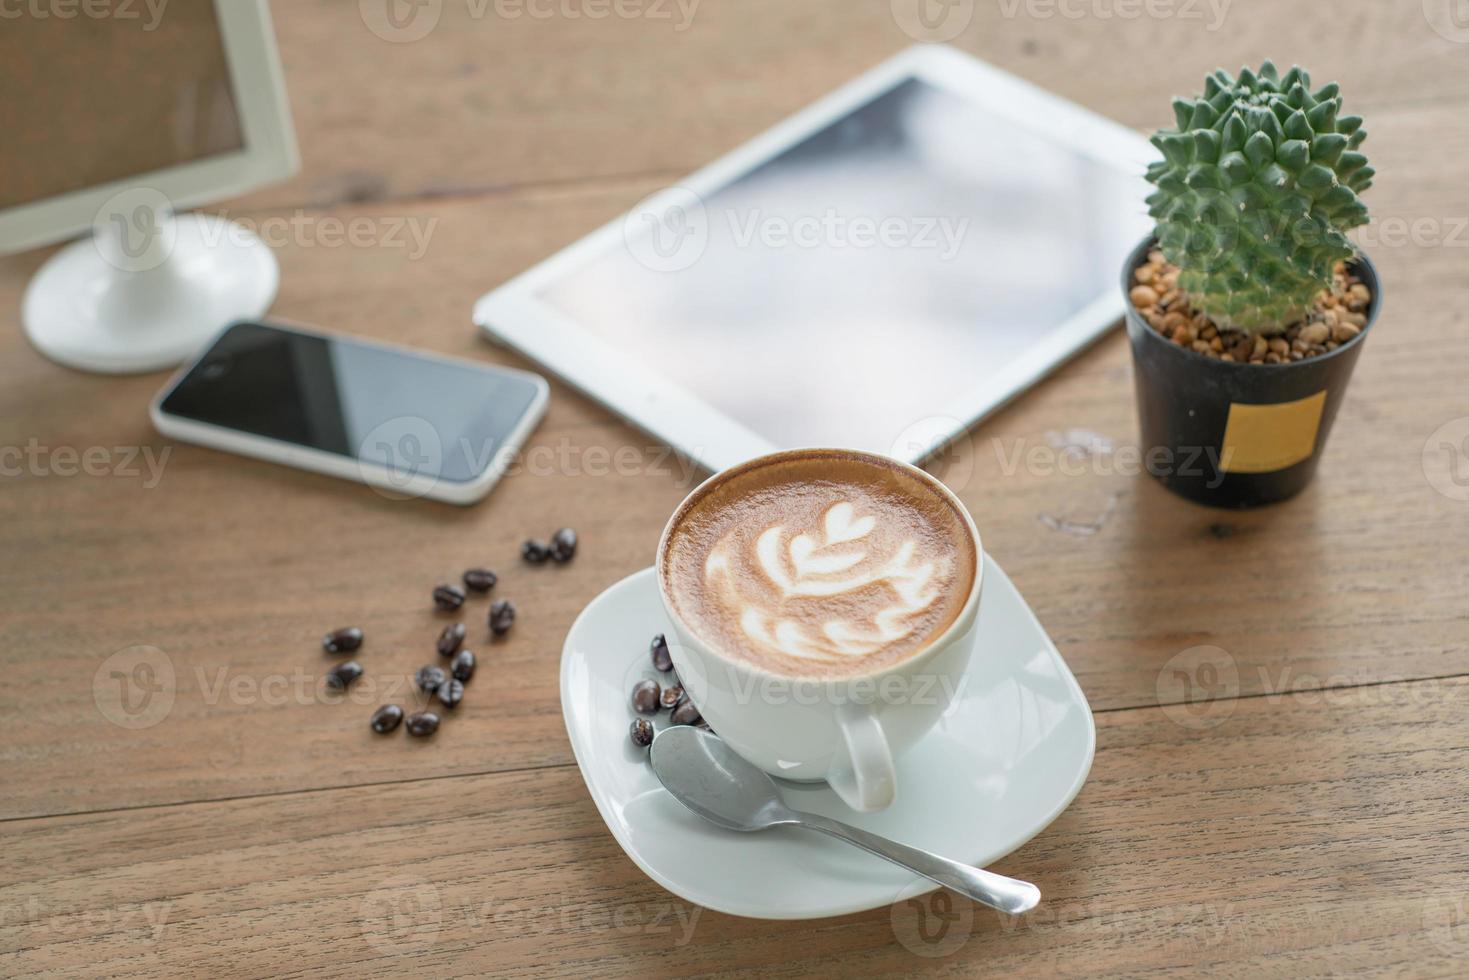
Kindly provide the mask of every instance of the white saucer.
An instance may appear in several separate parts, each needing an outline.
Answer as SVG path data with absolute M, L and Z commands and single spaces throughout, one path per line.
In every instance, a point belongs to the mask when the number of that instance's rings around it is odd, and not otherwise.
M 774 919 L 800 919 L 842 915 L 891 904 L 938 887 L 845 843 L 794 827 L 744 835 L 719 829 L 689 812 L 664 791 L 646 761 L 646 750 L 633 747 L 629 738 L 631 687 L 640 678 L 666 679 L 651 667 L 647 648 L 654 633 L 670 632 L 651 568 L 624 579 L 597 597 L 574 622 L 562 651 L 561 692 L 564 720 L 582 775 L 604 820 L 629 857 L 658 883 L 691 903 L 734 915 Z M 829 815 L 880 834 L 979 866 L 988 865 L 1024 844 L 1064 811 L 1085 782 L 1094 755 L 1095 733 L 1091 711 L 1073 675 L 1003 570 L 988 556 L 979 622 L 980 644 L 953 706 L 932 732 L 898 761 L 898 801 L 875 815 L 852 812 L 823 784 L 781 784 L 785 801 L 795 808 Z M 665 712 L 654 721 L 660 731 L 668 722 Z

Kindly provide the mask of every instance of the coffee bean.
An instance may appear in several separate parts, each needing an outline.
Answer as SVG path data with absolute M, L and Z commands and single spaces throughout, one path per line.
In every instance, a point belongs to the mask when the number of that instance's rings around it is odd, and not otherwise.
M 455 655 L 460 648 L 466 635 L 466 628 L 464 624 L 456 622 L 445 626 L 438 639 L 436 645 L 437 652 L 442 656 L 449 657 Z
M 328 653 L 334 654 L 355 652 L 361 647 L 364 637 L 363 631 L 356 627 L 346 627 L 329 633 L 324 636 L 322 643 L 323 649 Z
M 444 584 L 436 587 L 433 591 L 433 600 L 437 607 L 444 611 L 456 611 L 463 606 L 466 599 L 466 593 L 460 588 L 450 584 Z
M 684 692 L 681 686 L 674 685 L 663 688 L 659 701 L 662 708 L 671 710 L 677 707 L 684 699 Z
M 634 745 L 641 747 L 646 747 L 652 743 L 655 733 L 652 724 L 645 718 L 637 718 L 632 721 L 630 728 L 630 736 Z
M 416 683 L 420 690 L 430 694 L 437 690 L 447 679 L 445 671 L 437 665 L 426 665 L 419 670 L 416 675 Z
M 544 563 L 550 555 L 550 548 L 545 542 L 531 538 L 523 543 L 521 551 L 522 558 L 527 562 L 534 564 Z
M 476 659 L 474 653 L 467 649 L 462 649 L 454 657 L 451 663 L 451 672 L 453 677 L 459 681 L 464 682 L 470 681 L 476 668 Z
M 516 613 L 515 605 L 507 600 L 500 600 L 492 604 L 488 618 L 489 627 L 494 636 L 500 636 L 509 631 L 515 621 Z
M 404 714 L 402 708 L 394 704 L 382 705 L 371 717 L 371 727 L 374 732 L 381 734 L 386 734 L 395 730 L 403 720 Z
M 660 633 L 654 636 L 650 645 L 650 653 L 654 667 L 661 672 L 666 672 L 672 669 L 672 660 L 664 634 Z
M 447 708 L 451 710 L 457 707 L 464 695 L 464 685 L 460 680 L 450 678 L 439 685 L 435 694 L 439 701 Z
M 363 673 L 363 669 L 360 664 L 355 661 L 349 661 L 339 664 L 332 668 L 326 676 L 326 683 L 331 687 L 338 690 L 344 690 L 359 678 Z
M 631 703 L 634 710 L 642 714 L 652 715 L 658 711 L 660 692 L 657 682 L 650 680 L 641 680 L 632 688 Z
M 574 529 L 566 527 L 558 530 L 553 536 L 550 547 L 550 555 L 557 563 L 564 563 L 569 561 L 574 557 L 578 542 L 578 536 Z
M 426 737 L 435 733 L 438 729 L 440 720 L 437 714 L 425 711 L 416 713 L 408 716 L 406 728 L 410 735 L 416 737 Z
M 702 720 L 700 713 L 691 700 L 685 700 L 673 710 L 670 720 L 676 725 L 694 725 Z
M 497 584 L 498 578 L 495 572 L 487 569 L 477 568 L 468 570 L 463 573 L 463 584 L 470 590 L 481 593 L 488 592 Z

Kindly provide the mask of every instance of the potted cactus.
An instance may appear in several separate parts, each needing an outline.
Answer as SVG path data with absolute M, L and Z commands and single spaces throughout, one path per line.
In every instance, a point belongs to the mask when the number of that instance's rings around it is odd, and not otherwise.
M 1157 189 L 1147 200 L 1157 231 L 1136 250 L 1122 273 L 1146 466 L 1169 488 L 1194 501 L 1217 506 L 1246 507 L 1284 499 L 1304 488 L 1313 474 L 1362 344 L 1380 306 L 1375 269 L 1345 235 L 1369 219 L 1359 195 L 1371 185 L 1373 172 L 1359 148 L 1366 136 L 1359 117 L 1343 116 L 1336 84 L 1312 90 L 1308 73 L 1297 67 L 1282 75 L 1268 61 L 1256 73 L 1246 68 L 1236 78 L 1221 69 L 1208 78 L 1201 98 L 1174 100 L 1176 127 L 1159 131 L 1151 140 L 1164 157 L 1149 168 L 1147 178 Z

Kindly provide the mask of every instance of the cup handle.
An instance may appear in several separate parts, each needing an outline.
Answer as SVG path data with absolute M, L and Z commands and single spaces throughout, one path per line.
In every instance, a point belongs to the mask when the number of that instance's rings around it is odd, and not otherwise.
M 884 809 L 892 804 L 896 797 L 896 773 L 890 749 L 878 718 L 868 709 L 855 709 L 842 712 L 837 720 L 846 751 L 846 759 L 837 759 L 827 777 L 828 784 L 847 805 L 858 812 L 871 812 Z

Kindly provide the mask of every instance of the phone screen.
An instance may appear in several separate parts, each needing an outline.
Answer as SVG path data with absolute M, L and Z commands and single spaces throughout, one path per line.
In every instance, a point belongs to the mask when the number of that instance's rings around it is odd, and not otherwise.
M 228 329 L 168 395 L 160 407 L 166 414 L 393 468 L 404 468 L 452 482 L 468 482 L 485 471 L 538 397 L 539 387 L 530 377 L 492 367 L 453 362 L 350 340 L 243 322 Z

